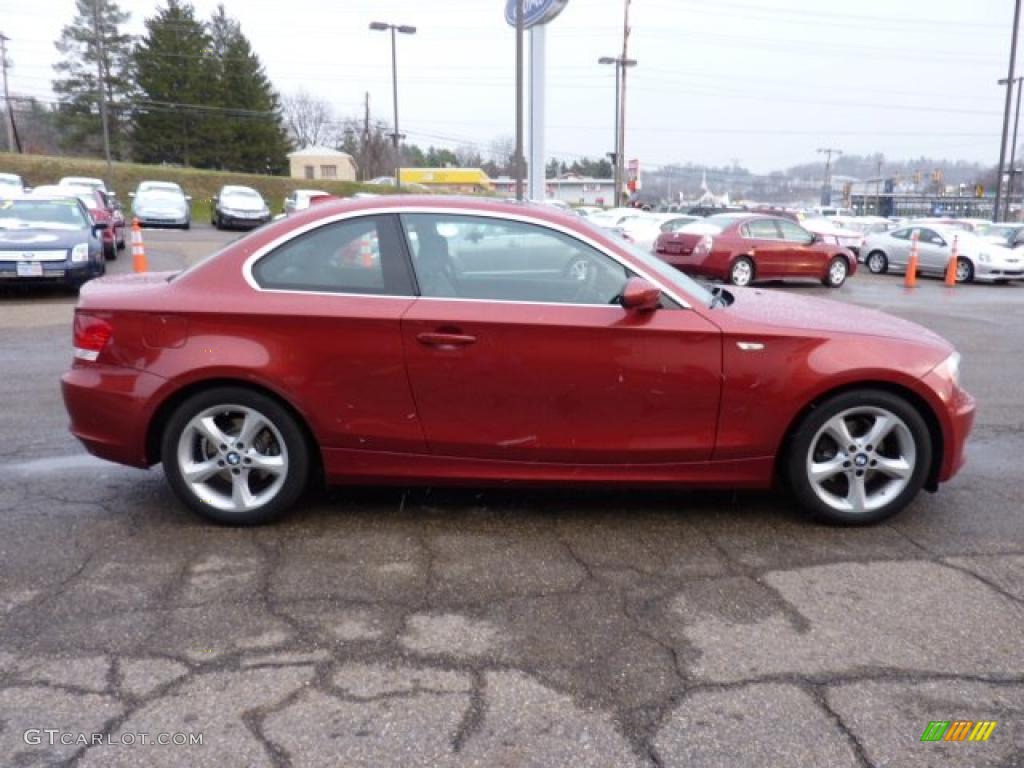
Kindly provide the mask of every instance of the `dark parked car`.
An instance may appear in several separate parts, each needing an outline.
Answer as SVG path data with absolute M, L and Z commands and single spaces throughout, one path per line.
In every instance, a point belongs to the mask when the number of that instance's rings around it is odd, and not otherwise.
M 107 226 L 106 222 L 94 222 L 78 197 L 26 197 L 0 200 L 0 282 L 7 284 L 58 283 L 74 287 L 105 273 L 105 261 L 101 237 Z
M 726 281 L 738 286 L 745 286 L 755 281 L 769 279 L 812 278 L 832 288 L 840 287 L 856 270 L 858 260 L 850 250 L 806 230 L 789 219 L 746 213 L 716 215 L 683 227 L 680 231 L 660 235 L 655 244 L 655 254 L 687 274 Z
M 179 274 L 137 274 L 97 280 L 82 291 L 74 319 L 74 360 L 62 383 L 73 432 L 96 456 L 143 468 L 160 462 L 177 496 L 195 512 L 225 524 L 252 524 L 275 518 L 294 504 L 312 477 L 343 483 L 647 485 L 770 488 L 783 476 L 802 504 L 826 520 L 855 524 L 881 520 L 958 472 L 975 402 L 959 385 L 959 357 L 949 343 L 923 327 L 869 309 L 755 289 L 709 290 L 645 252 L 573 215 L 548 206 L 430 196 L 326 202 L 268 225 Z
M 229 185 L 222 187 L 218 194 L 213 197 L 214 208 L 211 214 L 211 222 L 217 229 L 234 228 L 253 228 L 269 222 L 272 216 L 269 207 L 260 193 L 249 187 Z

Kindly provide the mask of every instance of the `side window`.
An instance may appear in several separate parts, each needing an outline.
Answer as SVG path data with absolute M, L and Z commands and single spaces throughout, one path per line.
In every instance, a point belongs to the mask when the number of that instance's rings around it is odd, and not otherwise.
M 767 239 L 776 240 L 780 239 L 780 235 L 774 220 L 768 219 L 753 219 L 745 225 L 746 232 L 745 236 L 755 239 Z
M 807 244 L 813 239 L 810 233 L 801 227 L 787 220 L 780 220 L 777 222 L 784 240 L 791 242 Z
M 935 231 L 928 229 L 921 230 L 920 238 L 922 242 L 942 246 L 946 244 L 944 239 Z
M 611 304 L 617 301 L 629 276 L 624 266 L 602 253 L 574 238 L 546 227 L 494 218 L 440 214 L 403 214 L 401 218 L 408 240 L 421 295 L 436 298 L 462 298 L 483 300 L 586 304 Z
M 910 235 L 910 229 L 901 229 L 895 231 L 891 233 L 891 237 L 898 239 L 905 240 L 909 239 Z
M 257 284 L 268 289 L 386 295 L 412 295 L 411 282 L 405 265 L 396 220 L 390 216 L 367 216 L 327 224 L 298 236 L 280 246 L 257 261 L 252 271 Z

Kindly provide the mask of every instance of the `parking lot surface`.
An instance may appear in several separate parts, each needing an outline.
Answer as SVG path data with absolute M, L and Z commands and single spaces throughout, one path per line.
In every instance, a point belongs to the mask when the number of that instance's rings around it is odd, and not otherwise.
M 336 489 L 310 500 L 280 524 L 248 531 L 213 527 L 188 514 L 173 499 L 159 468 L 142 472 L 93 460 L 68 434 L 57 380 L 70 361 L 70 320 L 75 297 L 57 290 L 0 294 L 0 748 L 2 765 L 159 766 L 740 766 L 1024 766 L 1024 361 L 1024 285 L 947 287 L 928 279 L 908 293 L 899 279 L 860 273 L 835 293 L 817 286 L 770 286 L 884 309 L 943 333 L 963 352 L 963 381 L 980 402 L 966 468 L 936 495 L 924 494 L 890 523 L 864 529 L 827 528 L 806 521 L 787 498 L 771 494 L 404 489 Z M 175 269 L 203 257 L 234 236 L 199 227 L 189 232 L 144 232 L 151 269 Z M 921 743 L 922 731 L 933 720 L 998 721 L 988 742 Z M 202 745 L 143 745 L 140 734 L 201 735 Z M 77 735 L 102 734 L 98 744 L 83 744 Z M 130 270 L 130 252 L 110 268 Z

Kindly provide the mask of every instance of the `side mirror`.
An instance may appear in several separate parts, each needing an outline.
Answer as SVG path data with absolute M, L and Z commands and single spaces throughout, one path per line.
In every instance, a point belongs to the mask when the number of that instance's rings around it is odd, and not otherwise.
M 186 201 L 191 202 L 192 200 L 192 196 L 188 195 L 185 196 Z
M 621 299 L 621 305 L 626 309 L 631 311 L 644 312 L 652 311 L 658 308 L 661 300 L 661 290 L 644 278 L 632 277 L 627 282 L 622 292 Z
M 822 235 L 815 233 L 810 233 L 810 239 L 809 244 L 814 244 L 823 242 L 823 238 Z
M 130 192 L 129 195 L 130 198 L 134 198 L 136 196 L 135 192 Z
M 92 224 L 92 228 L 94 235 L 99 235 L 103 231 L 107 230 L 109 226 L 108 222 L 104 221 L 97 221 Z
M 211 202 L 213 203 L 217 203 L 219 199 L 219 195 L 215 195 L 211 197 Z M 186 199 L 190 199 L 190 197 L 186 196 Z

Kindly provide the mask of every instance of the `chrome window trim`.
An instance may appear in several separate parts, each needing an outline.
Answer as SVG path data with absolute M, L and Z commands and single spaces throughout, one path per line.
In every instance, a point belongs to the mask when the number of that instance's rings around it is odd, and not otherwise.
M 377 298 L 440 301 L 449 301 L 571 307 L 575 306 L 600 307 L 614 306 L 610 304 L 579 304 L 563 302 L 547 302 L 494 299 L 453 298 L 321 291 L 308 291 L 292 289 L 262 288 L 256 281 L 252 273 L 253 267 L 258 260 L 272 251 L 298 237 L 321 227 L 349 219 L 366 216 L 419 213 L 504 219 L 529 224 L 556 231 L 580 241 L 613 260 L 625 269 L 632 271 L 652 283 L 683 309 L 692 309 L 692 303 L 675 291 L 669 289 L 648 271 L 627 261 L 600 243 L 568 227 L 525 214 L 451 207 L 390 206 L 386 207 L 342 212 L 310 222 L 279 237 L 253 252 L 242 265 L 242 274 L 247 284 L 256 292 L 308 295 L 349 296 Z

